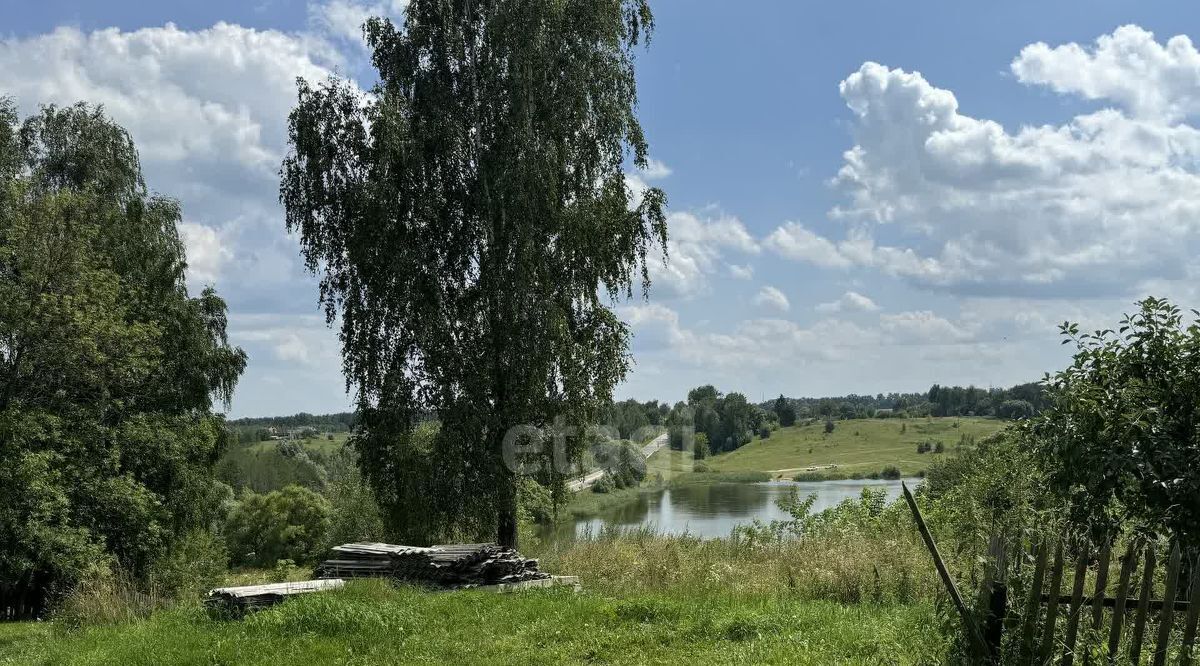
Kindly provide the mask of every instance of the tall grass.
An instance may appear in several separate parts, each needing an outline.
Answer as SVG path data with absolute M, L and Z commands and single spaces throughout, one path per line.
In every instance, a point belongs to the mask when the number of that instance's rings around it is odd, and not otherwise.
M 156 612 L 174 606 L 176 601 L 155 585 L 139 585 L 125 575 L 118 574 L 84 581 L 65 597 L 53 616 L 58 625 L 69 630 L 91 627 L 113 625 L 146 619 Z
M 867 602 L 907 604 L 934 601 L 940 588 L 926 552 L 916 539 L 907 534 L 886 535 L 858 533 L 830 534 L 819 537 L 756 542 L 743 538 L 706 539 L 685 535 L 661 535 L 648 528 L 619 530 L 611 528 L 568 544 L 550 543 L 537 552 L 545 569 L 580 576 L 589 588 L 609 591 L 638 590 L 707 595 L 728 594 L 743 596 L 782 594 L 801 599 L 830 601 L 847 604 Z
M 0 664 L 163 664 L 196 663 L 285 666 L 295 664 L 561 664 L 565 663 L 658 664 L 734 663 L 849 664 L 939 664 L 945 651 L 945 640 L 931 626 L 937 615 L 928 604 L 901 606 L 866 604 L 854 606 L 800 600 L 780 594 L 749 598 L 661 590 L 589 591 L 538 590 L 506 595 L 477 591 L 431 593 L 369 581 L 354 581 L 343 591 L 302 596 L 239 621 L 214 619 L 195 607 L 158 612 L 146 620 L 47 636 L 31 624 L 28 641 L 14 640 Z

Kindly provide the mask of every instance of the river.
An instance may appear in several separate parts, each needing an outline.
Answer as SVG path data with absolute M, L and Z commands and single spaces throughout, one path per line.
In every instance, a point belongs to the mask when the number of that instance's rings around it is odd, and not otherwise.
M 864 487 L 885 489 L 889 503 L 901 495 L 901 480 L 841 480 L 814 482 L 777 481 L 762 483 L 729 483 L 697 484 L 643 493 L 633 500 L 596 517 L 578 520 L 553 530 L 558 538 L 598 533 L 606 527 L 633 528 L 649 527 L 663 534 L 689 534 L 705 538 L 729 536 L 734 527 L 756 519 L 766 522 L 788 518 L 777 506 L 777 500 L 794 489 L 803 497 L 817 495 L 812 509 L 814 513 L 837 505 L 845 500 L 859 497 Z M 921 479 L 905 479 L 911 489 Z

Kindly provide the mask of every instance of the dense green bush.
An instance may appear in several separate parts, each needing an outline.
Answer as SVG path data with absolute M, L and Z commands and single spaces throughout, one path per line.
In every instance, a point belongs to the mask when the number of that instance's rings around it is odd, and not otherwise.
M 1107 534 L 1126 527 L 1180 540 L 1186 546 L 1200 549 L 1200 467 L 1195 463 L 1200 456 L 1200 312 L 1194 321 L 1186 323 L 1180 310 L 1165 300 L 1149 298 L 1139 303 L 1139 310 L 1123 319 L 1117 329 L 1082 333 L 1076 324 L 1063 324 L 1064 343 L 1075 343 L 1076 351 L 1071 366 L 1047 378 L 1047 392 L 1052 406 L 1038 418 L 1024 423 L 1029 440 L 1047 465 L 1049 485 L 1070 510 L 1073 522 Z
M 522 477 L 520 481 L 518 501 L 519 517 L 522 522 L 530 522 L 538 524 L 550 524 L 554 518 L 554 504 L 551 490 L 529 477 Z
M 309 562 L 317 558 L 322 551 L 330 525 L 330 507 L 326 499 L 311 490 L 294 485 L 263 495 L 246 490 L 237 506 L 230 515 L 226 527 L 226 536 L 231 557 L 235 563 L 262 566 L 273 566 L 278 560 L 288 559 L 298 562 Z
M 345 449 L 329 457 L 325 466 L 327 480 L 321 492 L 328 502 L 330 523 L 326 539 L 328 546 L 359 541 L 384 541 L 387 533 L 379 506 L 373 491 L 361 474 L 352 451 Z
M 225 544 L 210 530 L 195 530 L 176 540 L 166 555 L 155 562 L 150 571 L 150 587 L 167 596 L 174 597 L 193 597 L 220 585 L 228 568 L 229 558 Z

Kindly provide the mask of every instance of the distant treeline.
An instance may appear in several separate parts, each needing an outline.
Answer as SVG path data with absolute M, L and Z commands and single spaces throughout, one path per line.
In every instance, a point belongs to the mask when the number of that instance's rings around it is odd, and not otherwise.
M 347 412 L 317 415 L 302 412 L 291 416 L 241 418 L 227 421 L 227 425 L 236 442 L 243 444 L 269 440 L 273 437 L 282 437 L 294 431 L 302 431 L 302 437 L 312 437 L 322 433 L 340 433 L 352 431 L 356 420 L 353 412 Z
M 791 425 L 795 420 L 819 418 L 838 420 L 869 418 L 896 418 L 938 416 L 978 416 L 1008 419 L 1029 418 L 1049 407 L 1040 383 L 1024 383 L 1005 389 L 933 385 L 928 392 L 860 394 L 823 397 L 781 397 L 753 405 L 756 409 L 733 408 L 746 398 L 740 394 L 722 395 L 711 386 L 699 387 L 690 392 L 688 401 L 673 405 L 658 400 L 642 401 L 630 399 L 613 403 L 600 418 L 601 423 L 613 427 L 622 439 L 633 439 L 643 428 L 669 425 L 683 417 L 681 409 L 686 406 L 697 408 L 702 403 L 711 403 L 709 407 L 726 408 L 723 398 L 734 397 L 727 411 L 738 414 L 729 416 L 723 432 L 711 423 L 701 424 L 701 432 L 712 431 L 714 449 L 737 448 L 744 438 L 741 433 L 757 433 L 765 421 L 776 421 L 783 409 L 783 425 Z M 321 432 L 347 432 L 353 430 L 355 417 L 352 411 L 321 415 L 302 413 L 289 416 L 232 419 L 227 423 L 243 443 L 268 439 L 268 428 L 274 428 L 281 434 L 298 429 L 311 429 Z M 702 420 L 712 421 L 707 409 L 700 409 Z
M 813 398 L 793 398 L 781 397 L 794 411 L 797 419 L 811 418 L 849 419 L 886 417 L 965 416 L 979 416 L 1009 419 L 1026 418 L 1038 414 L 1048 406 L 1042 385 L 1038 383 L 1024 383 L 1005 389 L 933 385 L 927 393 L 881 393 L 874 395 L 851 394 L 844 396 Z M 758 404 L 764 409 L 777 409 L 780 398 Z
M 352 429 L 355 421 L 355 416 L 353 412 L 347 412 L 318 415 L 302 412 L 289 416 L 254 417 L 229 420 L 227 424 L 237 427 L 272 427 L 286 429 L 310 427 L 318 429 L 333 431 L 347 431 Z

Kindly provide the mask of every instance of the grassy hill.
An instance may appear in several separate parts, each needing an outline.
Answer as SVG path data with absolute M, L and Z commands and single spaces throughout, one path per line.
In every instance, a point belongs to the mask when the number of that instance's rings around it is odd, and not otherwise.
M 964 438 L 981 439 L 1004 428 L 1009 422 L 994 419 L 959 417 L 919 419 L 871 419 L 836 421 L 833 433 L 825 434 L 823 421 L 775 430 L 767 440 L 757 439 L 735 451 L 711 457 L 704 463 L 713 470 L 723 472 L 763 471 L 780 478 L 791 478 L 811 468 L 837 468 L 810 470 L 822 476 L 847 476 L 877 472 L 886 465 L 897 465 L 905 475 L 914 475 L 924 470 L 940 453 L 917 454 L 917 445 L 922 442 L 943 443 L 946 453 L 952 452 Z

